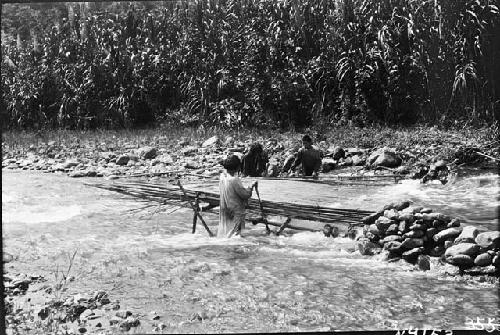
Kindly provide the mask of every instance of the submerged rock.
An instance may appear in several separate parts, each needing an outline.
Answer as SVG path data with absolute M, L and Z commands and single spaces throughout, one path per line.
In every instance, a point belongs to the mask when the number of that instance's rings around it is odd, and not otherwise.
M 372 255 L 380 253 L 382 249 L 379 244 L 377 244 L 368 240 L 359 240 L 357 244 L 358 249 L 361 254 L 364 255 Z
M 420 254 L 417 259 L 417 265 L 419 269 L 423 271 L 427 271 L 430 270 L 430 257 L 426 255 Z

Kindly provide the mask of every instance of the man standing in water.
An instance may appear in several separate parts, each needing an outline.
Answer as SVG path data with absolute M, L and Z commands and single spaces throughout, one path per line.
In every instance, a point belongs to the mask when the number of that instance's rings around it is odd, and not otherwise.
M 297 156 L 291 168 L 293 172 L 301 163 L 302 167 L 302 171 L 305 176 L 312 176 L 317 179 L 319 171 L 321 167 L 322 157 L 321 151 L 316 148 L 312 145 L 313 141 L 309 135 L 304 135 L 302 139 L 303 147 L 299 149 Z
M 253 188 L 258 186 L 256 181 L 249 187 L 244 187 L 238 175 L 241 165 L 240 159 L 235 155 L 231 155 L 222 163 L 225 170 L 220 176 L 220 180 L 219 184 L 220 190 L 220 210 L 219 223 L 217 237 L 230 237 L 233 235 L 240 235 L 245 225 L 245 209 L 248 199 L 251 197 Z

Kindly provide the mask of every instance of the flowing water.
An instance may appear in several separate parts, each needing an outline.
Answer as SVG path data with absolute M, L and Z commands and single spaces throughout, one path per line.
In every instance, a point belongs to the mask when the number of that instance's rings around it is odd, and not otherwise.
M 170 332 L 193 332 L 286 331 L 392 329 L 412 326 L 418 328 L 464 329 L 467 317 L 499 317 L 497 288 L 494 284 L 457 278 L 444 273 L 447 267 L 433 262 L 431 271 L 422 272 L 403 262 L 389 263 L 377 257 L 362 256 L 355 249 L 355 242 L 345 238 L 327 239 L 320 233 L 303 232 L 267 237 L 262 226 L 249 226 L 244 238 L 221 239 L 209 238 L 201 226 L 195 235 L 190 233 L 192 212 L 185 210 L 154 212 L 159 208 L 153 207 L 136 212 L 130 210 L 146 205 L 135 199 L 84 185 L 82 179 L 71 179 L 66 176 L 19 171 L 2 171 L 2 218 L 4 250 L 17 258 L 9 266 L 20 272 L 44 274 L 48 278 L 69 265 L 68 255 L 78 251 L 70 273 L 77 279 L 70 283 L 68 294 L 102 289 L 108 291 L 112 300 L 119 299 L 121 307 L 143 315 L 155 310 Z M 404 199 L 460 218 L 464 222 L 484 230 L 497 230 L 498 178 L 495 174 L 480 174 L 475 176 L 461 177 L 446 185 L 423 185 L 414 180 L 382 187 L 354 186 L 331 186 L 289 181 L 260 181 L 259 186 L 262 199 L 374 210 L 387 203 Z M 147 332 L 151 330 L 151 324 L 144 322 L 134 331 Z M 206 218 L 215 231 L 218 218 L 205 214 Z M 204 321 L 190 320 L 195 312 L 203 316 Z

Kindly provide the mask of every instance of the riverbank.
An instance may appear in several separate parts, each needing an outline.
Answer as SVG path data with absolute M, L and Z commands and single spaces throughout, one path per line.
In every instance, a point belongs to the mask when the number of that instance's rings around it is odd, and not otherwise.
M 63 172 L 72 177 L 115 177 L 128 175 L 182 173 L 186 172 L 208 176 L 216 175 L 220 169 L 219 161 L 229 153 L 244 153 L 255 140 L 262 143 L 268 154 L 275 171 L 279 171 L 290 156 L 298 150 L 302 133 L 290 132 L 283 133 L 261 130 L 246 130 L 225 131 L 216 129 L 160 127 L 156 129 L 111 131 L 92 131 L 6 132 L 2 133 L 2 168 L 12 169 L 39 170 L 50 172 Z M 422 178 L 434 164 L 450 168 L 473 167 L 480 169 L 496 169 L 500 160 L 500 152 L 498 148 L 498 130 L 493 128 L 450 130 L 441 130 L 436 127 L 421 127 L 405 129 L 344 127 L 332 129 L 322 134 L 311 132 L 317 145 L 324 153 L 323 174 L 353 167 L 359 172 L 371 170 L 382 170 Z M 384 156 L 376 163 L 377 157 Z

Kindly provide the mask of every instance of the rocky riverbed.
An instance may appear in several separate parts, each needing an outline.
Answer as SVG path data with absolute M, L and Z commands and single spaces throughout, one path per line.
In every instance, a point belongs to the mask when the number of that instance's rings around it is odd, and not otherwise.
M 220 137 L 216 135 L 205 139 L 195 140 L 186 137 L 175 140 L 165 137 L 159 137 L 150 142 L 145 141 L 133 143 L 125 138 L 117 138 L 112 141 L 97 142 L 87 141 L 69 137 L 58 141 L 39 141 L 19 147 L 2 141 L 3 156 L 2 169 L 18 169 L 65 173 L 71 177 L 107 177 L 111 179 L 126 176 L 191 174 L 205 176 L 213 176 L 218 174 L 221 168 L 219 162 L 230 153 L 242 155 L 254 141 L 261 142 L 269 157 L 268 176 L 279 176 L 282 169 L 298 150 L 300 146 L 299 136 L 262 137 L 249 139 L 236 139 L 232 136 Z M 401 146 L 397 147 L 341 147 L 324 139 L 316 144 L 323 154 L 322 173 L 331 173 L 348 168 L 354 169 L 359 173 L 376 170 L 404 175 L 413 178 L 418 178 L 425 182 L 432 179 L 437 179 L 445 183 L 449 173 L 464 165 L 473 165 L 488 169 L 495 168 L 499 155 L 498 147 L 486 142 L 482 148 L 451 140 L 442 144 Z

